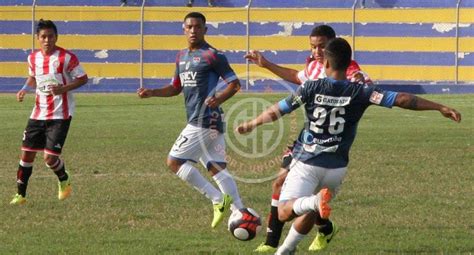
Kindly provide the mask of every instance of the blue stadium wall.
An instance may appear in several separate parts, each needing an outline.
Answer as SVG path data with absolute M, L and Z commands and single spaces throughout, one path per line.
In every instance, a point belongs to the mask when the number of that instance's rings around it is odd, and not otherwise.
M 474 1 L 461 1 L 459 17 L 459 40 L 456 40 L 456 0 L 423 1 L 401 0 L 359 0 L 356 5 L 355 18 L 355 59 L 375 82 L 390 89 L 420 93 L 474 93 Z M 121 0 L 38 0 L 35 13 L 36 18 L 52 19 L 56 22 L 60 34 L 58 44 L 76 53 L 91 79 L 81 90 L 95 92 L 103 91 L 118 92 L 136 91 L 140 81 L 140 12 L 141 0 L 128 0 L 126 6 L 120 7 Z M 209 18 L 207 39 L 211 44 L 225 52 L 234 69 L 242 80 L 242 84 L 246 84 L 246 64 L 242 57 L 247 47 L 246 29 L 247 13 L 247 0 L 215 0 L 217 7 L 207 8 L 207 0 L 195 0 L 195 8 L 183 7 L 185 0 L 147 0 L 145 5 L 144 28 L 144 85 L 152 87 L 169 83 L 174 70 L 175 52 L 186 45 L 181 26 L 184 15 L 190 11 L 201 11 Z M 328 24 L 335 28 L 337 33 L 352 43 L 353 0 L 288 0 L 269 1 L 257 0 L 251 2 L 249 31 L 251 49 L 261 50 L 271 61 L 300 71 L 309 53 L 308 35 L 313 27 L 320 24 Z M 16 92 L 24 83 L 27 72 L 26 58 L 32 47 L 31 25 L 33 1 L 1 0 L 0 8 L 0 92 Z M 249 91 L 278 91 L 284 89 L 286 84 L 262 69 L 250 64 L 251 79 L 249 85 Z M 457 71 L 459 84 L 454 84 Z M 456 57 L 456 46 L 459 52 Z M 459 67 L 455 68 L 456 60 Z

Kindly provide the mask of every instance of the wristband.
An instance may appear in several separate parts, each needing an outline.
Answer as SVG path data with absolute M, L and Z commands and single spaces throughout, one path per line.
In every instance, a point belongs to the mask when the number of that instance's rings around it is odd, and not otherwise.
M 25 90 L 29 91 L 30 90 L 30 86 L 27 85 L 29 84 L 24 84 L 24 85 L 21 89 L 21 90 Z

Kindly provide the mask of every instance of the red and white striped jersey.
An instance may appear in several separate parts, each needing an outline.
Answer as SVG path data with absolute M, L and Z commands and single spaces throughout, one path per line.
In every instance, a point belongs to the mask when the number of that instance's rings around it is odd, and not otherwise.
M 52 55 L 44 55 L 40 49 L 30 54 L 28 58 L 29 70 L 29 75 L 35 78 L 36 82 L 36 98 L 34 107 L 30 119 L 40 120 L 63 119 L 67 119 L 74 115 L 75 104 L 73 94 L 69 92 L 59 95 L 53 96 L 49 91 L 48 86 L 53 85 L 64 85 L 69 83 L 76 78 L 80 78 L 86 75 L 85 71 L 80 64 L 78 58 L 72 53 L 58 46 Z
M 325 70 L 323 64 L 315 60 L 312 60 L 308 58 L 307 63 L 305 69 L 301 70 L 298 74 L 298 79 L 300 80 L 300 84 L 302 84 L 308 80 L 314 80 L 321 79 L 326 77 Z M 362 71 L 356 61 L 352 60 L 351 63 L 346 72 L 347 79 L 355 82 L 354 76 L 357 74 L 362 74 L 365 83 L 372 83 L 368 75 Z

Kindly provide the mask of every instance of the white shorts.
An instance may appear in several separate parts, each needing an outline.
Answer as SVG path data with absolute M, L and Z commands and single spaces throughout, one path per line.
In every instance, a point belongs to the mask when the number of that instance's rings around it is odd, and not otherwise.
M 210 163 L 226 163 L 225 142 L 224 135 L 216 130 L 206 128 L 198 127 L 188 124 L 182 131 L 169 153 L 169 156 L 174 159 L 198 162 L 198 160 L 207 168 Z
M 279 200 L 283 202 L 289 200 L 306 196 L 310 196 L 319 192 L 323 188 L 329 188 L 334 198 L 338 191 L 346 174 L 347 167 L 339 168 L 334 168 L 332 169 L 309 165 L 297 160 L 293 160 L 290 166 L 290 170 L 282 187 L 282 188 Z

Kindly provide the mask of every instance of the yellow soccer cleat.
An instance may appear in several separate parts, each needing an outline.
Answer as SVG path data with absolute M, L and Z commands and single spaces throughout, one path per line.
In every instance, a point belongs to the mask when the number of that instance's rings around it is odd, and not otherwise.
M 332 240 L 339 230 L 337 226 L 333 223 L 331 223 L 333 228 L 333 230 L 330 234 L 326 235 L 323 234 L 319 232 L 318 231 L 317 235 L 311 244 L 308 249 L 310 251 L 320 251 L 326 248 L 330 242 Z
M 221 203 L 217 204 L 214 205 L 214 214 L 213 219 L 211 225 L 212 228 L 215 228 L 223 219 L 226 213 L 228 212 L 233 201 L 232 197 L 231 196 L 227 194 L 223 194 L 223 200 Z
M 277 248 L 275 247 L 273 247 L 269 245 L 266 245 L 264 242 L 260 244 L 254 251 L 254 252 L 263 253 L 270 253 L 274 254 L 277 250 Z
M 10 204 L 13 205 L 21 205 L 27 202 L 26 198 L 19 194 L 15 194 L 13 199 L 11 200 Z
M 58 198 L 59 200 L 63 200 L 67 198 L 71 195 L 72 189 L 70 179 L 71 181 L 71 175 L 66 171 L 68 178 L 67 180 L 58 182 Z

